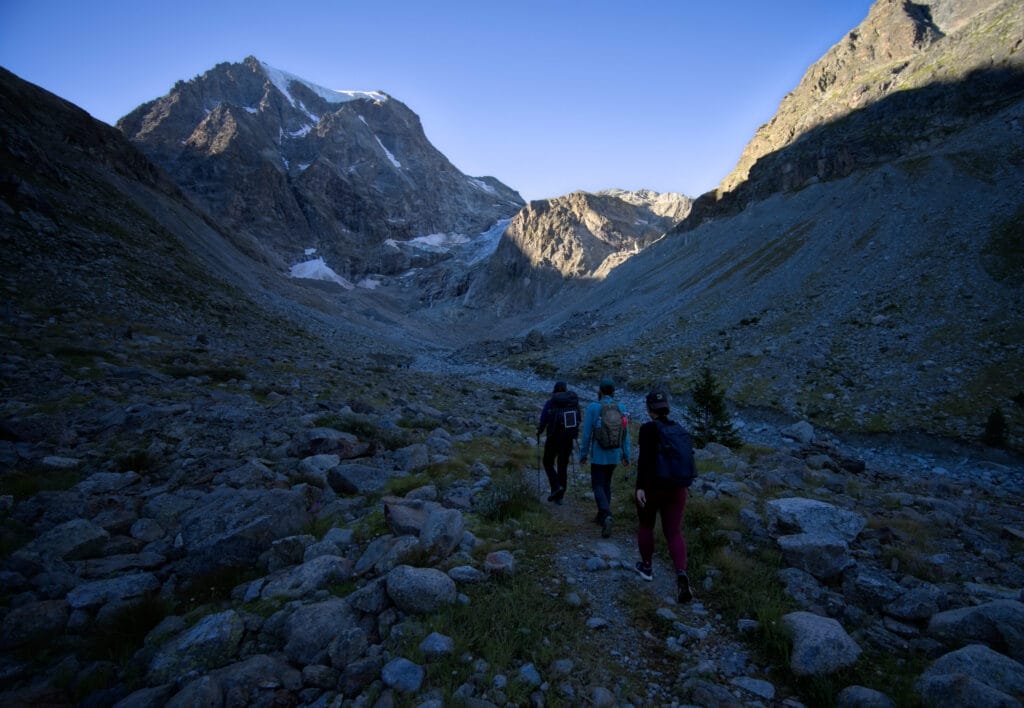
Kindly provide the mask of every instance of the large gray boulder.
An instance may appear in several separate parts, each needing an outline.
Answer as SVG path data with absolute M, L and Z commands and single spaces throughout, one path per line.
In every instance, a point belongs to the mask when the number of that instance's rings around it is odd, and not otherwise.
M 386 497 L 383 501 L 385 521 L 389 529 L 397 536 L 409 534 L 419 536 L 431 514 L 444 509 L 439 503 L 417 499 Z
M 160 588 L 160 582 L 153 574 L 145 572 L 116 576 L 112 578 L 85 583 L 74 588 L 67 595 L 67 601 L 69 606 L 74 609 L 86 609 L 93 610 L 109 603 L 119 603 L 127 600 L 139 598 Z
M 198 499 L 192 508 L 180 517 L 180 533 L 188 556 L 178 569 L 186 575 L 199 575 L 219 567 L 235 565 L 255 565 L 261 554 L 277 539 L 298 534 L 308 522 L 309 517 L 303 492 L 299 489 L 250 490 L 220 487 Z
M 983 645 L 975 644 L 963 648 L 940 657 L 923 673 L 916 684 L 924 705 L 1020 706 L 1013 696 L 1024 695 L 1024 665 Z
M 430 513 L 420 532 L 419 538 L 420 544 L 427 553 L 437 561 L 446 558 L 460 545 L 465 527 L 462 513 L 455 509 L 437 509 Z
M 902 595 L 886 605 L 884 609 L 885 613 L 902 620 L 918 621 L 928 619 L 940 611 L 948 600 L 946 592 L 934 584 L 923 582 L 918 585 L 909 589 Z
M 766 509 L 769 532 L 775 536 L 788 535 L 800 533 L 837 538 L 848 544 L 856 539 L 867 523 L 863 516 L 819 500 L 795 497 L 771 500 L 766 503 Z
M 235 655 L 244 632 L 244 622 L 236 612 L 230 610 L 220 613 L 206 616 L 192 627 L 165 644 L 157 651 L 150 663 L 147 680 L 154 685 L 174 680 L 180 676 L 196 670 L 203 672 L 228 664 Z
M 793 642 L 790 667 L 794 674 L 801 676 L 827 675 L 853 665 L 861 653 L 861 649 L 836 620 L 806 612 L 793 612 L 782 617 L 783 627 Z
M 434 568 L 416 568 L 406 565 L 401 565 L 392 569 L 387 576 L 386 586 L 388 594 L 399 609 L 410 614 L 427 614 L 435 612 L 445 606 L 454 604 L 457 594 L 455 583 L 448 575 Z
M 391 476 L 389 472 L 380 468 L 361 464 L 347 463 L 328 469 L 326 478 L 329 485 L 337 494 L 348 495 L 376 494 L 382 490 Z
M 426 673 L 423 668 L 407 659 L 397 656 L 382 667 L 381 677 L 385 685 L 400 693 L 411 694 L 419 690 Z
M 9 611 L 0 625 L 0 649 L 11 649 L 29 643 L 38 641 L 47 642 L 64 633 L 70 610 L 65 600 L 51 600 L 53 601 L 32 602 L 21 605 Z
M 267 600 L 276 598 L 287 599 L 305 598 L 320 589 L 348 579 L 352 574 L 352 561 L 338 556 L 326 555 L 316 557 L 309 561 L 278 573 L 267 581 L 260 594 L 261 598 Z
M 95 557 L 100 554 L 110 534 L 89 520 L 77 518 L 55 526 L 42 534 L 21 549 L 18 554 L 36 555 L 44 559 L 73 560 Z
M 211 672 L 192 681 L 185 686 L 167 703 L 167 707 L 176 706 L 187 708 L 208 705 L 250 705 L 257 704 L 279 690 L 297 692 L 303 688 L 302 673 L 282 660 L 266 655 L 256 655 Z
M 328 654 L 332 641 L 344 632 L 358 626 L 357 618 L 349 604 L 338 598 L 332 598 L 322 602 L 306 605 L 295 611 L 288 619 L 285 626 L 285 654 L 293 664 L 301 666 L 312 664 L 330 664 Z
M 1012 600 L 1000 600 L 972 607 L 953 609 L 933 615 L 928 624 L 928 634 L 952 646 L 981 643 L 1003 652 L 1017 661 L 1024 662 L 1024 603 Z
M 786 562 L 789 566 L 803 570 L 824 581 L 835 577 L 856 563 L 849 553 L 848 545 L 840 539 L 832 536 L 803 533 L 778 537 L 778 542 Z
M 370 447 L 369 443 L 359 441 L 357 437 L 351 434 L 330 428 L 314 428 L 299 431 L 291 440 L 287 449 L 289 456 L 299 458 L 305 458 L 317 455 L 336 455 L 341 459 L 350 459 L 364 455 L 369 451 Z

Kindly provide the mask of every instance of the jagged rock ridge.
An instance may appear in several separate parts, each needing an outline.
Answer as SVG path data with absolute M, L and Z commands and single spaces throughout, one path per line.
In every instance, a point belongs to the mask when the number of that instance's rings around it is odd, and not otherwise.
M 487 267 L 475 281 L 470 290 L 470 300 L 520 309 L 542 303 L 545 298 L 570 281 L 601 279 L 626 260 L 658 240 L 687 214 L 691 203 L 684 195 L 639 191 L 610 190 L 594 194 L 580 191 L 556 198 L 531 202 L 512 219 Z
M 866 19 L 808 69 L 799 85 L 783 99 L 774 117 L 757 130 L 734 169 L 715 190 L 697 199 L 692 217 L 679 228 L 692 228 L 710 218 L 740 211 L 746 204 L 782 190 L 797 189 L 815 181 L 841 178 L 857 170 L 921 152 L 1009 104 L 1024 92 L 1024 18 L 1017 0 L 984 0 L 913 3 L 902 0 L 881 0 L 873 4 Z
M 316 248 L 334 270 L 350 278 L 388 266 L 381 247 L 387 239 L 405 240 L 436 233 L 478 234 L 517 211 L 524 202 L 518 194 L 492 177 L 475 178 L 464 175 L 428 142 L 417 115 L 399 101 L 381 92 L 341 92 L 324 89 L 249 57 L 240 64 L 224 63 L 187 82 L 178 82 L 168 95 L 145 104 L 118 121 L 118 127 L 221 223 L 254 235 L 287 263 L 299 261 L 306 249 Z

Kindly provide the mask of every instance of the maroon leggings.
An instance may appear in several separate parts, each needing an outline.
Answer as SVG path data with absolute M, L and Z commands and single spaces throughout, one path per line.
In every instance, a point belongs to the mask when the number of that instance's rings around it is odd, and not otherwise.
M 637 503 L 638 526 L 637 539 L 640 555 L 643 562 L 650 566 L 655 546 L 654 528 L 656 516 L 660 514 L 662 527 L 676 572 L 685 572 L 687 568 L 687 551 L 686 542 L 681 530 L 681 525 L 687 498 L 687 488 L 678 489 L 654 489 L 646 491 L 646 504 L 642 507 Z

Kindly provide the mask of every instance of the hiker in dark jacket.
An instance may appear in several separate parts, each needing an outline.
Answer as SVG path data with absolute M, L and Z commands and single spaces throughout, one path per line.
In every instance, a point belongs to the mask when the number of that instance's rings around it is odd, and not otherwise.
M 591 462 L 591 484 L 598 510 L 594 521 L 602 526 L 601 535 L 606 538 L 610 536 L 612 522 L 611 505 L 611 480 L 614 469 L 620 462 L 628 467 L 631 453 L 626 410 L 614 399 L 615 385 L 611 379 L 605 378 L 600 382 L 597 401 L 590 403 L 585 410 L 581 443 L 580 465 L 586 464 L 589 458 Z M 609 422 L 616 422 L 615 439 L 609 444 L 605 434 L 610 429 Z M 606 412 L 618 420 L 602 421 Z
M 577 394 L 568 390 L 566 382 L 558 382 L 554 385 L 552 397 L 544 404 L 537 429 L 537 438 L 539 444 L 541 434 L 548 431 L 544 444 L 543 463 L 551 491 L 547 500 L 560 505 L 567 489 L 569 460 L 580 426 L 580 414 Z
M 665 425 L 678 425 L 669 419 L 670 407 L 666 395 L 658 390 L 648 394 L 646 398 L 647 410 L 652 420 L 640 426 L 638 437 L 639 450 L 636 469 L 635 499 L 638 519 L 637 542 L 641 560 L 636 563 L 636 572 L 647 581 L 653 580 L 652 563 L 655 544 L 655 519 L 660 514 L 662 528 L 677 576 L 678 602 L 683 603 L 690 601 L 693 596 L 687 573 L 687 545 L 681 527 L 687 499 L 687 488 L 672 481 L 657 478 L 655 473 L 660 439 L 659 422 Z

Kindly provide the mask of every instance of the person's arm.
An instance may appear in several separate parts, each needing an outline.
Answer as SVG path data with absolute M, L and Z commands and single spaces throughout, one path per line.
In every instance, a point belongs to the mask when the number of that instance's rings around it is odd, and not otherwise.
M 588 405 L 584 410 L 582 438 L 580 444 L 580 464 L 585 463 L 588 457 L 591 442 L 592 422 L 592 406 Z
M 547 426 L 549 410 L 550 410 L 551 401 L 549 398 L 545 403 L 542 409 L 537 429 L 537 434 L 538 440 L 542 433 L 543 433 Z
M 658 435 L 656 424 L 652 421 L 641 425 L 639 432 L 638 441 L 639 449 L 636 467 L 636 489 L 645 491 L 649 489 L 654 476 L 655 464 L 655 458 L 657 453 Z
M 623 463 L 626 467 L 630 464 L 631 456 L 631 447 L 628 424 L 628 417 L 625 411 L 620 404 L 619 407 L 627 424 L 624 426 L 622 447 Z

